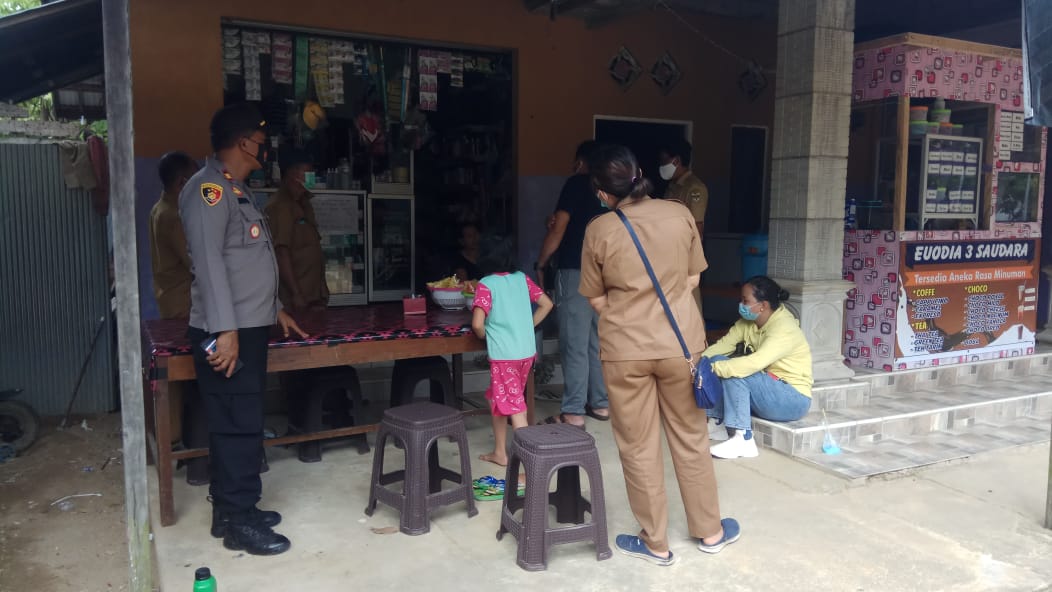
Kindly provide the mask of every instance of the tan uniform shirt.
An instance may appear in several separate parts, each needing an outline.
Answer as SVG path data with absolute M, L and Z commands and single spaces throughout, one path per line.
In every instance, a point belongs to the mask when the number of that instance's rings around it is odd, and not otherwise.
M 164 194 L 151 210 L 149 221 L 149 235 L 153 291 L 162 319 L 188 318 L 190 313 L 190 289 L 192 281 L 191 264 L 185 236 L 178 209 L 178 196 Z
M 666 191 L 665 199 L 680 201 L 689 207 L 695 221 L 704 224 L 708 201 L 708 191 L 706 185 L 696 176 L 692 172 L 688 172 L 678 180 L 670 183 Z
M 309 304 L 327 301 L 328 291 L 325 283 L 324 256 L 321 245 L 321 239 L 314 211 L 309 197 L 301 202 L 296 201 L 285 189 L 281 189 L 274 194 L 265 207 L 265 211 L 273 236 L 275 247 L 285 247 L 289 249 L 294 274 L 302 297 Z M 291 291 L 282 283 L 279 290 L 279 296 L 283 303 L 292 303 Z
M 683 353 L 632 240 L 618 216 L 611 212 L 595 218 L 587 227 L 582 255 L 580 293 L 589 298 L 607 295 L 607 306 L 599 315 L 600 355 L 602 360 L 613 361 L 649 360 L 682 357 Z M 706 337 L 702 318 L 687 282 L 707 268 L 700 237 L 691 213 L 681 204 L 670 201 L 646 199 L 622 208 L 638 236 L 649 258 L 689 349 L 695 354 L 704 350 Z

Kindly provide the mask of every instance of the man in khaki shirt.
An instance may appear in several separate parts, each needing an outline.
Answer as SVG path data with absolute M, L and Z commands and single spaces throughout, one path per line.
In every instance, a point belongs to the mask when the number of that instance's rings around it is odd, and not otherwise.
M 161 319 L 189 319 L 190 305 L 190 287 L 192 279 L 189 255 L 185 236 L 178 209 L 178 197 L 186 182 L 200 167 L 190 156 L 182 152 L 170 152 L 162 156 L 159 165 L 159 173 L 164 189 L 162 195 L 150 212 L 149 225 L 149 234 L 153 289 Z
M 670 182 L 663 197 L 668 200 L 679 201 L 688 207 L 694 219 L 700 237 L 704 237 L 704 222 L 708 201 L 708 191 L 706 186 L 689 168 L 692 156 L 692 145 L 684 140 L 677 140 L 669 143 L 659 151 L 660 177 Z M 692 293 L 700 311 L 703 303 L 699 287 L 695 288 Z
M 282 303 L 294 309 L 313 307 L 323 308 L 327 305 L 329 293 L 325 280 L 324 257 L 318 225 L 311 202 L 313 196 L 305 185 L 306 174 L 313 168 L 308 155 L 296 152 L 291 154 L 284 164 L 281 187 L 266 204 L 265 211 L 272 232 L 280 275 L 279 297 Z
M 663 198 L 682 202 L 689 208 L 695 220 L 700 235 L 704 235 L 704 222 L 708 201 L 708 191 L 706 186 L 690 169 L 692 153 L 692 146 L 684 140 L 678 140 L 668 144 L 659 151 L 660 174 L 661 178 L 670 182 Z
M 178 208 L 178 197 L 186 183 L 200 168 L 197 162 L 186 153 L 175 151 L 162 155 L 157 170 L 164 188 L 161 197 L 151 209 L 148 228 L 149 234 L 153 291 L 161 319 L 188 319 L 190 314 L 191 265 L 185 236 Z M 187 449 L 208 446 L 207 431 L 203 429 L 204 423 L 203 407 L 196 390 L 196 384 L 191 381 L 174 383 L 169 386 L 172 441 L 181 440 Z M 192 485 L 203 485 L 209 482 L 208 462 L 206 457 L 187 460 L 187 482 Z

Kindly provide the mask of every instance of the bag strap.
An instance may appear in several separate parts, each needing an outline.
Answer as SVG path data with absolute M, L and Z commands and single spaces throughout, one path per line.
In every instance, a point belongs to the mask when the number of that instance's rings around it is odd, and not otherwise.
M 622 211 L 618 209 L 616 213 L 626 228 L 640 256 L 657 294 L 667 317 L 683 351 L 684 356 L 691 368 L 692 372 L 694 371 L 693 357 L 687 346 L 661 286 L 657 278 L 650 262 L 632 226 Z

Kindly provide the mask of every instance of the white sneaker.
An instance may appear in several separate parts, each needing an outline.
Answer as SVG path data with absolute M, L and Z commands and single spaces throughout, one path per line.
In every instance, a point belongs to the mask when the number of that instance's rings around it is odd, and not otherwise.
M 755 436 L 747 440 L 744 436 L 744 430 L 738 430 L 735 435 L 726 441 L 711 447 L 710 452 L 713 457 L 724 459 L 745 458 L 754 458 L 758 456 L 758 449 L 755 440 Z
M 729 435 L 724 424 L 718 423 L 716 419 L 710 417 L 708 420 L 708 427 L 709 439 L 715 441 L 725 441 L 729 439 Z

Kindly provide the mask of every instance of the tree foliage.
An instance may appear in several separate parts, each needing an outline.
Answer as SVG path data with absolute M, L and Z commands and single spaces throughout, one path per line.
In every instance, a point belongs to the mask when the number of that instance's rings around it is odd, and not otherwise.
M 40 0 L 2 0 L 0 3 L 0 17 L 7 16 L 11 14 L 32 8 L 39 7 L 41 4 Z

